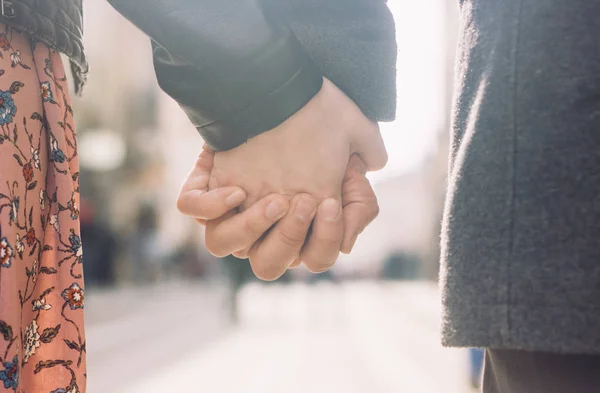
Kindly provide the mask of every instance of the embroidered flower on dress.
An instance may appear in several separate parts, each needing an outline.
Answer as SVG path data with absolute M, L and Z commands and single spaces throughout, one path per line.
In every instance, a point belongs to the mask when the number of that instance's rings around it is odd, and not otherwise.
M 40 195 L 39 197 L 41 209 L 44 210 L 45 208 L 46 196 L 46 192 L 44 190 L 40 190 Z
M 53 95 L 51 89 L 51 85 L 49 81 L 47 81 L 41 83 L 41 93 L 42 99 L 44 102 L 48 102 L 53 100 Z
M 28 245 L 28 246 L 32 246 L 35 243 L 36 239 L 35 229 L 34 228 L 30 228 L 27 232 L 25 238 Z
M 11 389 L 16 391 L 18 384 L 19 369 L 18 368 L 18 357 L 16 354 L 11 362 L 3 362 L 4 370 L 0 370 L 0 381 L 2 381 L 5 389 Z
M 79 217 L 80 212 L 77 203 L 75 199 L 75 193 L 72 193 L 72 197 L 71 198 L 68 202 L 67 204 L 67 208 L 71 211 L 71 217 L 74 221 L 75 220 Z
M 16 221 L 20 203 L 20 197 L 16 197 L 12 199 L 11 209 L 9 213 L 9 225 Z
M 15 248 L 20 257 L 22 258 L 22 255 L 24 251 L 24 245 L 21 239 L 19 234 L 17 234 L 15 244 Z
M 6 34 L 4 33 L 0 33 L 0 48 L 4 50 L 4 51 L 8 51 L 10 48 L 10 42 Z
M 52 306 L 46 302 L 46 298 L 42 297 L 41 299 L 36 299 L 32 301 L 33 311 L 44 310 L 48 310 L 52 308 Z
M 66 159 L 66 157 L 63 151 L 58 147 L 58 143 L 56 139 L 52 137 L 51 148 L 51 157 L 52 161 L 60 163 L 63 163 Z
M 38 269 L 38 263 L 37 259 L 33 262 L 32 266 L 32 270 L 31 275 L 33 283 L 35 283 L 37 279 Z
M 84 308 L 84 291 L 77 283 L 73 283 L 71 286 L 63 291 L 62 294 L 63 299 L 67 302 L 72 310 L 75 310 L 79 308 Z
M 22 170 L 25 181 L 29 183 L 30 182 L 33 180 L 33 176 L 34 174 L 32 165 L 29 162 L 24 165 Z
M 55 214 L 51 216 L 50 219 L 49 223 L 54 227 L 57 232 L 60 232 L 60 226 L 58 218 L 58 215 Z
M 14 254 L 13 250 L 10 246 L 7 239 L 5 237 L 0 240 L 0 267 L 4 267 L 9 268 L 11 265 L 11 261 Z
M 64 388 L 60 388 L 53 391 L 50 393 L 79 393 L 79 392 L 76 386 L 72 386 L 65 389 Z
M 24 341 L 24 353 L 25 351 L 24 360 L 25 364 L 31 356 L 35 354 L 36 350 L 41 344 L 40 339 L 40 335 L 38 331 L 38 326 L 36 320 L 33 320 L 32 322 L 26 329 Z
M 21 54 L 22 53 L 18 50 L 17 50 L 10 55 L 10 56 L 12 64 L 11 65 L 13 68 L 22 63 Z
M 82 256 L 82 244 L 80 236 L 76 235 L 73 229 L 71 229 L 71 233 L 69 237 L 69 241 L 71 245 L 71 251 L 77 255 L 75 256 Z
M 32 145 L 30 148 L 30 150 L 34 164 L 34 165 L 36 169 L 40 169 L 40 161 L 39 150 L 34 148 Z
M 70 219 L 79 217 L 79 194 L 61 196 L 60 189 L 78 189 L 78 175 L 75 163 L 70 162 L 77 153 L 76 146 L 65 139 L 63 133 L 74 127 L 70 105 L 57 105 L 58 98 L 62 102 L 62 88 L 66 95 L 68 88 L 58 53 L 39 47 L 33 53 L 27 39 L 8 29 L 0 29 L 0 74 L 4 77 L 0 91 L 0 179 L 4 170 L 14 169 L 13 177 L 0 182 L 0 275 L 3 281 L 10 278 L 8 287 L 0 285 L 15 302 L 5 321 L 0 319 L 0 392 L 13 393 L 32 393 L 31 389 L 45 393 L 81 393 L 85 379 L 85 336 L 82 329 L 84 301 L 83 281 L 78 280 L 83 272 L 81 267 L 82 241 L 77 220 Z M 49 162 L 49 172 L 54 176 L 47 189 L 43 175 Z M 48 236 L 55 239 L 46 246 L 39 242 L 49 230 Z M 51 257 L 54 263 L 47 264 L 40 256 Z M 60 134 L 49 124 L 49 120 L 60 129 Z M 83 283 L 68 286 L 67 276 L 72 283 Z M 45 107 L 40 109 L 39 104 L 43 99 Z M 30 86 L 38 105 L 32 99 Z M 5 311 L 0 304 L 0 315 Z M 47 75 L 40 80 L 39 75 Z M 20 207 L 20 199 L 25 201 Z
M 5 125 L 11 123 L 16 113 L 16 107 L 10 91 L 0 91 L 0 125 Z

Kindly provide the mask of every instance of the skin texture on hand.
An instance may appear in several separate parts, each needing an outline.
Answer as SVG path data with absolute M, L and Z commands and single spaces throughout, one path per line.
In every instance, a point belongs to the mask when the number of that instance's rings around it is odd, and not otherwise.
M 208 149 L 203 149 L 196 161 L 195 165 L 190 172 L 183 185 L 177 201 L 177 207 L 179 211 L 186 215 L 193 217 L 202 224 L 205 224 L 206 220 L 216 219 L 228 213 L 237 207 L 246 200 L 247 196 L 245 191 L 241 187 L 233 186 L 223 187 L 209 191 L 209 182 L 214 164 L 214 153 Z
M 249 140 L 246 144 L 226 152 L 215 153 L 204 150 L 182 189 L 178 204 L 180 210 L 206 224 L 206 244 L 209 251 L 218 256 L 233 254 L 239 257 L 248 257 L 255 273 L 259 278 L 270 280 L 277 278 L 289 268 L 303 263 L 313 272 L 325 271 L 334 264 L 340 251 L 349 252 L 358 235 L 378 213 L 377 199 L 365 175 L 366 171 L 379 169 L 385 165 L 387 156 L 377 124 L 368 120 L 354 103 L 330 82 L 325 79 L 322 91 L 303 108 L 280 126 Z
M 376 196 L 366 176 L 366 166 L 357 154 L 353 154 L 350 159 L 342 186 L 342 196 L 343 206 L 342 210 L 343 230 L 343 239 L 340 251 L 347 254 L 351 252 L 357 238 L 368 225 L 376 218 L 379 213 L 379 208 Z M 304 262 L 310 270 L 316 273 L 307 262 L 305 256 L 301 255 L 289 268 L 295 268 Z M 333 262 L 330 265 L 325 265 L 323 271 L 332 266 Z M 316 235 L 314 230 L 310 237 L 309 241 Z M 321 253 L 315 256 L 324 260 Z M 338 252 L 333 260 L 337 259 Z
M 341 187 L 350 155 L 355 152 L 359 154 L 370 170 L 377 170 L 384 166 L 387 160 L 387 155 L 383 145 L 377 124 L 367 119 L 353 101 L 329 81 L 325 79 L 322 90 L 304 107 L 285 122 L 274 129 L 254 137 L 241 146 L 228 151 L 215 153 L 214 165 L 209 184 L 209 189 L 231 186 L 239 186 L 247 192 L 247 198 L 243 205 L 245 209 L 268 194 L 275 193 L 291 198 L 300 193 L 306 193 L 314 197 L 319 203 L 328 197 L 341 201 Z
M 376 195 L 369 181 L 366 176 L 367 170 L 366 164 L 355 153 L 350 159 L 342 186 L 343 213 L 344 221 L 344 236 L 340 251 L 349 255 L 358 237 L 364 230 L 379 214 L 379 207 Z
M 310 271 L 317 273 L 327 270 L 336 262 L 340 250 L 345 253 L 350 252 L 358 236 L 378 214 L 379 208 L 375 194 L 366 176 L 366 166 L 356 153 L 350 158 L 342 185 L 343 209 L 331 199 L 324 200 L 317 209 L 317 215 L 312 224 L 294 213 L 298 199 L 303 199 L 314 207 L 317 202 L 307 194 L 299 194 L 291 200 L 292 212 L 280 220 L 282 214 L 286 214 L 289 208 L 285 198 L 276 194 L 268 195 L 241 213 L 230 212 L 217 219 L 208 221 L 206 231 L 206 244 L 213 254 L 221 256 L 232 254 L 240 258 L 249 258 L 256 275 L 260 278 L 267 280 L 277 279 L 288 268 L 294 268 L 304 263 Z M 293 262 L 286 266 L 293 257 Z

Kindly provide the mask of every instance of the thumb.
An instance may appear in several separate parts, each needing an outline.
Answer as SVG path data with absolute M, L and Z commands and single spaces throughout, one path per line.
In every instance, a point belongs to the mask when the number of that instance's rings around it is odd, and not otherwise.
M 365 175 L 367 169 L 366 165 L 357 154 L 353 154 L 350 158 L 349 163 L 342 187 L 343 212 L 344 220 L 344 237 L 340 251 L 346 254 L 350 253 L 355 243 L 358 236 L 377 216 L 379 212 L 379 207 L 375 193 Z
M 214 153 L 210 149 L 204 148 L 198 157 L 195 165 L 183 185 L 177 201 L 177 207 L 183 214 L 194 217 L 198 219 L 208 220 L 220 217 L 241 204 L 246 198 L 246 194 L 244 190 L 239 187 L 230 186 L 217 188 L 209 191 L 209 182 L 214 163 Z

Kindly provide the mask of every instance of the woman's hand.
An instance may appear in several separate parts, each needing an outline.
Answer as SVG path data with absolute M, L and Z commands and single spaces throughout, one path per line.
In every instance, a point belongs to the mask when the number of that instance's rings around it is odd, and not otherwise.
M 349 98 L 329 82 L 325 81 L 323 90 L 303 108 L 280 126 L 249 140 L 246 144 L 226 152 L 213 153 L 208 151 L 202 153 L 196 166 L 183 188 L 178 205 L 181 211 L 200 219 L 207 220 L 206 247 L 215 255 L 233 254 L 242 257 L 248 256 L 256 275 L 267 280 L 277 278 L 289 267 L 302 261 L 314 272 L 324 271 L 334 263 L 341 248 L 348 253 L 357 235 L 374 218 L 378 210 L 374 194 L 364 174 L 367 169 L 378 169 L 385 165 L 387 156 L 376 124 L 369 121 Z M 244 213 L 237 214 L 230 210 L 240 204 Z M 346 207 L 342 213 L 342 201 Z

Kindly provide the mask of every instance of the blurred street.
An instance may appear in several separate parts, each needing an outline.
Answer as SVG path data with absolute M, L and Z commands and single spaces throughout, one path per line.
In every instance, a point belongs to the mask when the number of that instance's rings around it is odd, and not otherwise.
M 440 224 L 448 169 L 449 124 L 458 16 L 455 4 L 437 0 L 414 1 L 392 0 L 387 2 L 395 19 L 398 49 L 397 122 L 381 123 L 381 133 L 390 157 L 386 170 L 369 174 L 381 208 L 379 216 L 360 236 L 351 255 L 340 256 L 334 277 L 357 278 L 361 281 L 302 283 L 308 277 L 293 277 L 302 282 L 249 284 L 238 294 L 238 324 L 231 323 L 229 282 L 237 285 L 247 280 L 237 261 L 220 261 L 203 249 L 203 228 L 177 211 L 176 202 L 181 185 L 195 161 L 203 143 L 186 115 L 156 84 L 149 40 L 103 0 L 85 0 L 86 45 L 92 69 L 84 98 L 75 98 L 82 172 L 82 240 L 85 246 L 88 371 L 88 393 L 295 393 L 428 393 L 471 393 L 468 351 L 442 349 L 439 343 L 440 307 L 437 286 Z M 375 277 L 429 280 L 421 283 L 374 281 Z M 114 286 L 125 289 L 94 290 L 94 286 Z M 173 277 L 184 277 L 190 281 L 168 281 Z M 116 59 L 127 67 L 115 66 Z
M 442 349 L 439 343 L 439 323 L 440 309 L 436 285 L 431 283 L 387 283 L 360 281 L 337 284 L 326 282 L 314 284 L 250 284 L 240 292 L 240 325 L 233 327 L 228 322 L 226 285 L 213 282 L 209 284 L 172 283 L 138 289 L 90 293 L 87 302 L 88 323 L 89 393 L 209 392 L 214 393 L 297 393 L 344 392 L 469 393 L 467 355 L 464 351 Z

